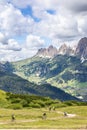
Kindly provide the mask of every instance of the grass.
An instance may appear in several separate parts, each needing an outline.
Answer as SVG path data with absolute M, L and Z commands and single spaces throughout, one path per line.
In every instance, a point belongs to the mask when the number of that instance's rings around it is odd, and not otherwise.
M 0 99 L 5 99 L 6 95 L 6 93 L 2 90 L 0 90 Z
M 43 129 L 47 128 L 48 129 L 50 128 L 55 129 L 53 128 L 58 129 L 77 129 L 86 128 L 87 126 L 87 106 L 76 106 L 72 107 L 58 108 L 54 111 L 53 110 L 49 112 L 48 108 L 44 108 L 38 109 L 34 108 L 30 109 L 12 110 L 13 109 L 2 109 L 1 107 L 0 112 L 0 128 L 7 129 L 16 129 L 18 128 L 23 129 L 28 128 L 26 129 L 33 128 L 31 129 L 37 128 L 37 129 L 41 128 Z M 74 117 L 64 117 L 63 112 L 65 111 L 71 114 L 76 114 L 76 116 Z M 15 114 L 16 118 L 16 121 L 12 122 L 11 119 L 11 115 L 14 114 Z M 45 111 L 47 115 L 47 119 L 45 120 L 42 119 L 42 115 Z

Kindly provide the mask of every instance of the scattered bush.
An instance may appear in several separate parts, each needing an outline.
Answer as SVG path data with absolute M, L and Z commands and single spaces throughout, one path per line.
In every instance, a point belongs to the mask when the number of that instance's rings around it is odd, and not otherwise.
M 29 107 L 36 108 L 40 108 L 41 107 L 37 102 L 36 104 L 32 102 L 29 104 Z
M 23 108 L 21 104 L 12 104 L 7 107 L 15 110 L 18 109 L 22 109 Z
M 68 101 L 62 102 L 56 99 L 56 100 L 51 99 L 48 97 L 44 97 L 33 95 L 28 95 L 18 94 L 6 93 L 6 97 L 5 95 L 4 97 L 0 99 L 0 107 L 15 109 L 30 108 L 37 108 L 46 107 L 57 108 L 71 106 L 79 106 L 83 105 L 86 106 L 87 104 L 87 102 L 70 101 Z

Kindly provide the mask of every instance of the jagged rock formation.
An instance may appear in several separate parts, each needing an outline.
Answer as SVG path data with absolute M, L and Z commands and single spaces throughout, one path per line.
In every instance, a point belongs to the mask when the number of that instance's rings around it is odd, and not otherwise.
M 83 59 L 87 59 L 87 38 L 85 37 L 81 39 L 78 44 L 75 52 L 76 55 Z
M 58 54 L 65 55 L 74 55 L 74 51 L 71 47 L 66 45 L 67 44 L 64 44 L 59 48 L 58 53 Z
M 50 58 L 53 57 L 58 54 L 57 48 L 52 46 L 52 45 L 47 48 L 43 48 L 39 49 L 36 55 L 42 57 L 46 57 Z
M 43 48 L 39 49 L 36 55 L 37 56 L 47 58 L 45 57 L 51 58 L 59 54 L 64 55 L 74 55 L 74 50 L 70 47 L 65 44 L 63 44 L 58 50 L 57 48 L 52 46 L 52 45 L 47 48 Z
M 57 55 L 61 55 L 59 54 L 63 55 L 74 56 L 74 55 L 81 58 L 81 59 L 83 62 L 86 58 L 87 60 L 87 38 L 85 37 L 81 39 L 78 43 L 76 47 L 77 48 L 71 48 L 71 47 L 66 45 L 66 44 L 61 45 L 59 49 L 57 49 L 57 48 L 52 46 L 52 45 L 47 48 L 43 48 L 39 49 L 36 55 L 37 56 L 47 58 L 45 57 L 52 58 Z

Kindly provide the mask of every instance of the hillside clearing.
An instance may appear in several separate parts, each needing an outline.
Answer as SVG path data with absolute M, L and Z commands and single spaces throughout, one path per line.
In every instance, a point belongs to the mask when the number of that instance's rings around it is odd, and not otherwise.
M 27 109 L 16 110 L 8 109 L 0 109 L 0 128 L 9 129 L 26 129 L 24 128 L 31 129 L 62 129 L 82 129 L 87 127 L 87 106 L 75 106 L 71 107 L 59 108 L 54 111 L 49 111 L 48 108 L 44 108 L 38 109 L 37 108 Z M 13 123 L 11 120 L 11 115 L 13 114 L 13 112 L 16 118 L 16 119 Z M 44 112 L 47 114 L 47 118 L 46 119 L 42 119 L 42 116 Z M 68 114 L 68 115 L 66 118 L 63 113 L 66 111 Z

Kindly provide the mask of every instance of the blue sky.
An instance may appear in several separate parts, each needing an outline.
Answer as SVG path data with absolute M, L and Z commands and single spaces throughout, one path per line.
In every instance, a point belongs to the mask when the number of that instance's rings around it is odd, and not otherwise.
M 20 9 L 21 13 L 25 16 L 31 16 L 35 22 L 40 22 L 41 19 L 37 17 L 36 18 L 33 14 L 33 11 L 31 6 L 27 6 L 26 8 Z M 51 11 L 50 13 L 52 13 Z
M 52 15 L 53 15 L 57 12 L 55 10 L 49 9 L 48 8 L 47 12 Z
M 43 0 L 45 1 L 39 0 L 24 0 L 26 1 L 20 0 L 0 0 L 0 61 L 6 60 L 10 61 L 14 61 L 24 59 L 33 56 L 37 52 L 39 48 L 47 47 L 52 44 L 52 45 L 57 47 L 58 49 L 62 44 L 66 43 L 68 45 L 72 46 L 76 45 L 80 38 L 87 36 L 87 25 L 86 27 L 87 21 L 87 0 L 72 0 L 74 1 L 66 0 L 60 0 L 62 1 L 54 0 Z
M 23 15 L 25 16 L 30 15 L 32 18 L 33 16 L 33 14 L 32 7 L 30 6 L 27 7 L 22 9 L 20 9 Z

